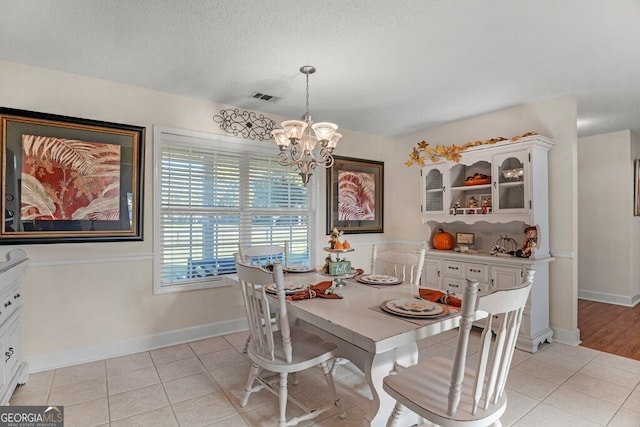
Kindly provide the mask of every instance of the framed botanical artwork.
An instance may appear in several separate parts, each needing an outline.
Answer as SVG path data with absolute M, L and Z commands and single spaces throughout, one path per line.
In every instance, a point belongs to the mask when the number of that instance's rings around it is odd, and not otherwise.
M 2 224 L 0 231 L 0 244 L 63 243 L 107 241 L 142 240 L 142 189 L 144 146 L 144 127 L 104 122 L 0 107 L 0 140 Z
M 327 173 L 327 214 L 326 231 L 328 235 L 334 227 L 347 234 L 366 233 L 383 233 L 384 162 L 352 158 L 348 157 L 334 156 L 334 163 Z

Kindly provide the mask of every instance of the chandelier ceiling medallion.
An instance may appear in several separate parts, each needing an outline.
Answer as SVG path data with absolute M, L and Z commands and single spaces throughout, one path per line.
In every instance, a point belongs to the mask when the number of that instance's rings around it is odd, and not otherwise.
M 271 131 L 275 141 L 280 150 L 277 158 L 279 165 L 288 166 L 298 171 L 306 187 L 313 170 L 318 166 L 329 169 L 334 163 L 332 153 L 342 135 L 336 132 L 338 125 L 326 122 L 313 123 L 309 114 L 309 75 L 316 72 L 315 67 L 307 65 L 300 68 L 300 72 L 306 75 L 306 109 L 303 120 L 289 120 L 281 123 L 282 129 L 275 129 Z

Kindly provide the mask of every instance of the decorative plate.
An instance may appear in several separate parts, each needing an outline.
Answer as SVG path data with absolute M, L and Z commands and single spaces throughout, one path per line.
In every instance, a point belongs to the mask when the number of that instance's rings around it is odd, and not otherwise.
M 409 317 L 420 318 L 441 316 L 447 314 L 448 314 L 448 308 L 440 304 L 413 298 L 402 298 L 384 302 L 381 306 L 382 309 L 393 314 Z
M 362 275 L 357 278 L 358 281 L 362 283 L 368 284 L 389 285 L 393 285 L 402 283 L 403 281 L 393 276 L 383 275 Z
M 315 270 L 313 267 L 301 265 L 291 265 L 293 266 L 288 266 L 283 268 L 283 271 L 293 273 L 302 273 L 311 272 Z
M 354 250 L 353 248 L 345 249 L 333 249 L 329 247 L 325 247 L 323 248 L 326 252 L 335 253 L 342 253 L 353 252 Z
M 306 289 L 306 285 L 294 283 L 289 283 L 291 284 L 285 284 L 285 293 L 286 295 L 290 295 L 302 290 Z M 274 294 L 277 294 L 277 285 L 274 283 L 266 286 L 265 289 L 266 292 Z

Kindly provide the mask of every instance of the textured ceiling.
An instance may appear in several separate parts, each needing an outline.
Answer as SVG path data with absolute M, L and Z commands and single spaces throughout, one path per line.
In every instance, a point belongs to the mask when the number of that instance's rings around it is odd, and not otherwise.
M 578 99 L 578 134 L 589 135 L 627 129 L 640 129 L 640 0 L 631 0 L 299 0 L 0 0 L 0 59 L 135 85 L 298 119 L 304 112 L 304 77 L 297 69 L 309 63 L 319 70 L 310 77 L 310 111 L 315 121 L 332 121 L 344 128 L 388 136 L 404 135 L 516 105 L 572 94 Z M 281 98 L 273 104 L 248 97 L 254 90 Z

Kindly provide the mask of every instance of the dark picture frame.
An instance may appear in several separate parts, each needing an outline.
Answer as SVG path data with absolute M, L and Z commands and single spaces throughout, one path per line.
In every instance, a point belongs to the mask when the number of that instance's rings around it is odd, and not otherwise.
M 635 159 L 634 162 L 634 216 L 640 216 L 640 159 Z
M 329 234 L 334 227 L 346 234 L 371 233 L 384 233 L 384 226 L 383 215 L 384 209 L 384 162 L 338 156 L 334 156 L 334 164 L 328 169 L 326 177 L 327 200 L 326 225 L 326 233 Z
M 142 207 L 143 193 L 144 127 L 0 107 L 0 162 L 2 178 L 0 244 L 71 243 L 85 242 L 142 240 L 143 211 Z
M 466 245 L 471 247 L 475 246 L 475 233 L 456 232 L 456 244 L 461 245 Z

